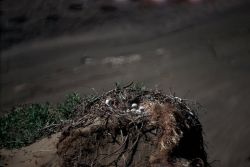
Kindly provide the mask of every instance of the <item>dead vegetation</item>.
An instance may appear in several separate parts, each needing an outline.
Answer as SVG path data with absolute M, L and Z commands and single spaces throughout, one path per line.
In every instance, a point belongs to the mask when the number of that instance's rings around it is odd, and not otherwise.
M 206 151 L 205 153 L 202 132 L 202 127 L 195 112 L 181 99 L 177 97 L 165 95 L 159 91 L 155 90 L 145 90 L 132 85 L 122 87 L 118 87 L 98 97 L 78 108 L 78 116 L 72 123 L 63 130 L 62 135 L 57 145 L 58 153 L 61 160 L 61 166 L 67 167 L 76 166 L 92 167 L 93 166 L 145 166 L 157 167 L 164 166 L 169 167 L 173 166 L 185 167 L 208 166 Z

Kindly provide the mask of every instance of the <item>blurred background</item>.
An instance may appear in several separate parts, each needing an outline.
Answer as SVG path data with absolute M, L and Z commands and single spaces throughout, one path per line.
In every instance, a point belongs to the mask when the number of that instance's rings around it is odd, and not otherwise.
M 204 134 L 210 161 L 214 167 L 250 167 L 250 113 L 249 109 L 250 91 L 250 0 L 244 0 L 56 0 L 0 0 L 1 25 L 1 86 L 1 115 L 9 111 L 14 105 L 26 103 L 42 103 L 48 101 L 54 103 L 61 101 L 68 93 L 75 92 L 86 94 L 100 92 L 113 88 L 116 81 L 126 85 L 129 81 L 142 82 L 149 88 L 158 88 L 182 98 L 200 103 L 203 107 L 199 113 L 201 121 L 204 127 Z

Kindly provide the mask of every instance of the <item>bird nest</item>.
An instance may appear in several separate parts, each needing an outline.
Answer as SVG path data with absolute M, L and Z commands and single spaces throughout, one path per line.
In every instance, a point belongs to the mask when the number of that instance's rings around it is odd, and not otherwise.
M 118 88 L 110 91 L 97 98 L 93 101 L 78 109 L 78 117 L 71 125 L 64 129 L 58 144 L 57 143 L 58 154 L 61 160 L 61 166 L 67 167 L 78 166 L 84 167 L 115 166 L 148 166 L 153 167 L 164 166 L 168 167 L 175 166 L 183 167 L 190 166 L 208 166 L 206 152 L 205 153 L 202 132 L 202 127 L 195 112 L 181 99 L 173 96 L 169 96 L 155 90 L 146 90 L 138 89 L 130 86 L 128 87 Z

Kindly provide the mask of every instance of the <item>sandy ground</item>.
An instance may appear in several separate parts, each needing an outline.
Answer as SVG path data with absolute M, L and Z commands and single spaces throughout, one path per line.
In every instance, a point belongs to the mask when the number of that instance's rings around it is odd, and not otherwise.
M 57 38 L 47 39 L 52 32 L 41 32 L 37 39 L 33 35 L 27 36 L 27 41 L 3 50 L 1 54 L 1 102 L 2 114 L 11 106 L 18 103 L 41 102 L 50 101 L 55 103 L 63 99 L 66 93 L 76 91 L 84 94 L 111 89 L 116 81 L 124 83 L 132 81 L 144 82 L 147 87 L 157 87 L 166 91 L 166 93 L 173 92 L 178 96 L 200 102 L 203 106 L 200 116 L 204 128 L 210 160 L 215 167 L 246 167 L 250 165 L 250 149 L 249 145 L 250 137 L 250 114 L 249 110 L 250 88 L 250 17 L 249 4 L 246 0 L 241 6 L 230 7 L 230 3 L 224 8 L 207 6 L 203 8 L 182 6 L 171 8 L 166 12 L 158 9 L 149 14 L 143 10 L 128 17 L 121 16 L 121 19 L 115 19 L 91 28 L 82 27 L 82 31 L 70 35 L 63 30 L 58 29 Z M 2 38 L 8 42 L 11 33 Z M 77 27 L 74 18 L 72 24 Z M 23 30 L 24 32 L 29 34 L 29 30 Z M 59 28 L 64 24 L 58 23 Z M 36 24 L 29 23 L 31 27 Z M 211 12 L 212 8 L 218 9 Z M 29 42 L 32 38 L 36 41 Z M 75 13 L 71 17 L 76 18 Z M 114 18 L 110 15 L 105 17 Z
M 1 156 L 0 158 L 1 162 L 0 166 L 21 167 L 32 167 L 36 166 L 53 167 L 58 167 L 59 163 L 59 158 L 58 158 L 56 153 L 57 149 L 56 148 L 56 144 L 60 135 L 60 133 L 52 135 L 50 138 L 45 138 L 29 146 L 22 148 L 18 150 L 1 150 L 0 152 Z

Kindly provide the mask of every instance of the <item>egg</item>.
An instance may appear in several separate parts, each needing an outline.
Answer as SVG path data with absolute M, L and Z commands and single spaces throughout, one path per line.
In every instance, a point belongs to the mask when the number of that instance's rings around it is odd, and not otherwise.
M 107 100 L 106 98 L 105 104 L 109 106 L 112 104 L 112 99 L 108 98 Z
M 133 103 L 131 107 L 133 108 L 137 108 L 139 106 L 135 103 Z
M 139 109 L 142 113 L 143 112 L 145 111 L 145 108 L 142 106 L 140 106 Z
M 131 109 L 131 112 L 136 112 L 136 109 L 132 108 L 134 109 Z
M 141 114 L 142 113 L 141 110 L 136 110 L 136 114 Z

